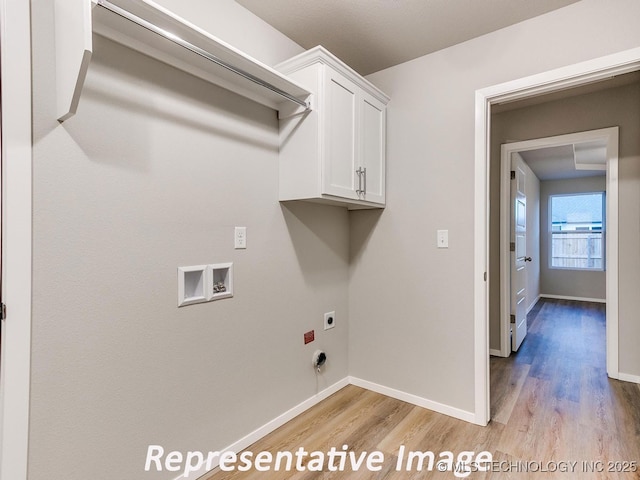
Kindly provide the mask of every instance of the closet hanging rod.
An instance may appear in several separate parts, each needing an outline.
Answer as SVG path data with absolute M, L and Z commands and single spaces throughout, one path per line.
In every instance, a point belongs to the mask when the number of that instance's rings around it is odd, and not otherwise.
M 254 83 L 263 87 L 288 100 L 302 107 L 307 111 L 311 108 L 309 102 L 301 100 L 273 85 L 241 69 L 236 67 L 201 48 L 164 29 L 157 26 L 118 6 L 113 4 L 107 0 L 97 0 L 97 5 L 166 39 L 220 66 Z

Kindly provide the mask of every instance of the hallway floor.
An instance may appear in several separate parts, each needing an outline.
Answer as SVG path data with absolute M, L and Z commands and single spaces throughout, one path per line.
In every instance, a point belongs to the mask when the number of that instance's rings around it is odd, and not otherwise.
M 625 468 L 615 462 L 640 462 L 640 385 L 612 380 L 606 376 L 605 306 L 601 304 L 542 299 L 528 315 L 529 333 L 519 351 L 510 358 L 491 358 L 491 413 L 493 422 L 504 426 L 497 448 L 499 454 L 511 459 L 572 460 L 580 462 L 602 461 L 606 471 L 610 466 L 613 470 Z M 591 476 L 589 478 L 640 478 L 640 473 L 624 475 L 620 472 L 613 471 Z M 586 473 L 575 478 L 588 478 Z

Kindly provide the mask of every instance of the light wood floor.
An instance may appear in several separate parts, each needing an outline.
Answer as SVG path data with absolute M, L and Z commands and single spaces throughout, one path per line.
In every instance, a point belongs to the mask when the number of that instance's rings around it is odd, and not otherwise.
M 529 332 L 519 352 L 507 359 L 491 358 L 491 423 L 486 427 L 480 427 L 353 386 L 348 386 L 248 448 L 253 453 L 264 451 L 295 451 L 302 446 L 307 451 L 328 452 L 332 446 L 340 450 L 346 444 L 357 456 L 363 452 L 382 451 L 385 459 L 381 471 L 371 472 L 363 467 L 354 472 L 349 467 L 343 472 L 282 471 L 278 472 L 230 472 L 214 471 L 206 480 L 237 479 L 385 479 L 455 479 L 453 472 L 423 471 L 396 471 L 396 460 L 401 444 L 409 451 L 432 451 L 437 455 L 443 451 L 490 451 L 495 462 L 502 462 L 489 472 L 471 472 L 469 479 L 640 479 L 639 472 L 608 472 L 609 466 L 616 470 L 630 466 L 619 462 L 637 462 L 640 471 L 640 385 L 607 379 L 605 367 L 605 340 L 604 305 L 574 302 L 542 300 L 529 315 Z M 569 472 L 523 472 L 525 465 L 526 461 L 531 470 L 568 467 Z M 604 468 L 604 472 L 585 472 L 584 462 L 598 462 L 594 469 Z

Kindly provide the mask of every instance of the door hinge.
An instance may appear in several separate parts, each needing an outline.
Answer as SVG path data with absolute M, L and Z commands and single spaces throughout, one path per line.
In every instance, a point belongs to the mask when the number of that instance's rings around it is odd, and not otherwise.
M 510 245 L 510 250 L 511 252 L 515 252 L 515 242 L 511 242 Z
M 515 171 L 511 171 L 510 173 L 510 177 L 511 179 L 515 179 L 516 177 L 516 173 Z
M 485 270 L 484 275 L 484 280 L 486 283 L 487 279 L 487 273 Z
M 0 303 L 0 320 L 5 320 L 6 318 L 6 306 L 4 303 Z

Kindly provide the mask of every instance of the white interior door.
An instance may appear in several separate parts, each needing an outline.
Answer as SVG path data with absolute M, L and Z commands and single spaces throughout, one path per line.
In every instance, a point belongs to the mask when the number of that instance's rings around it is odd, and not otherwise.
M 518 153 L 513 153 L 511 160 L 511 282 L 511 335 L 512 351 L 518 350 L 527 333 L 526 306 L 527 286 L 526 263 L 531 260 L 526 255 L 526 193 L 525 189 L 526 179 L 526 173 L 523 160 Z

